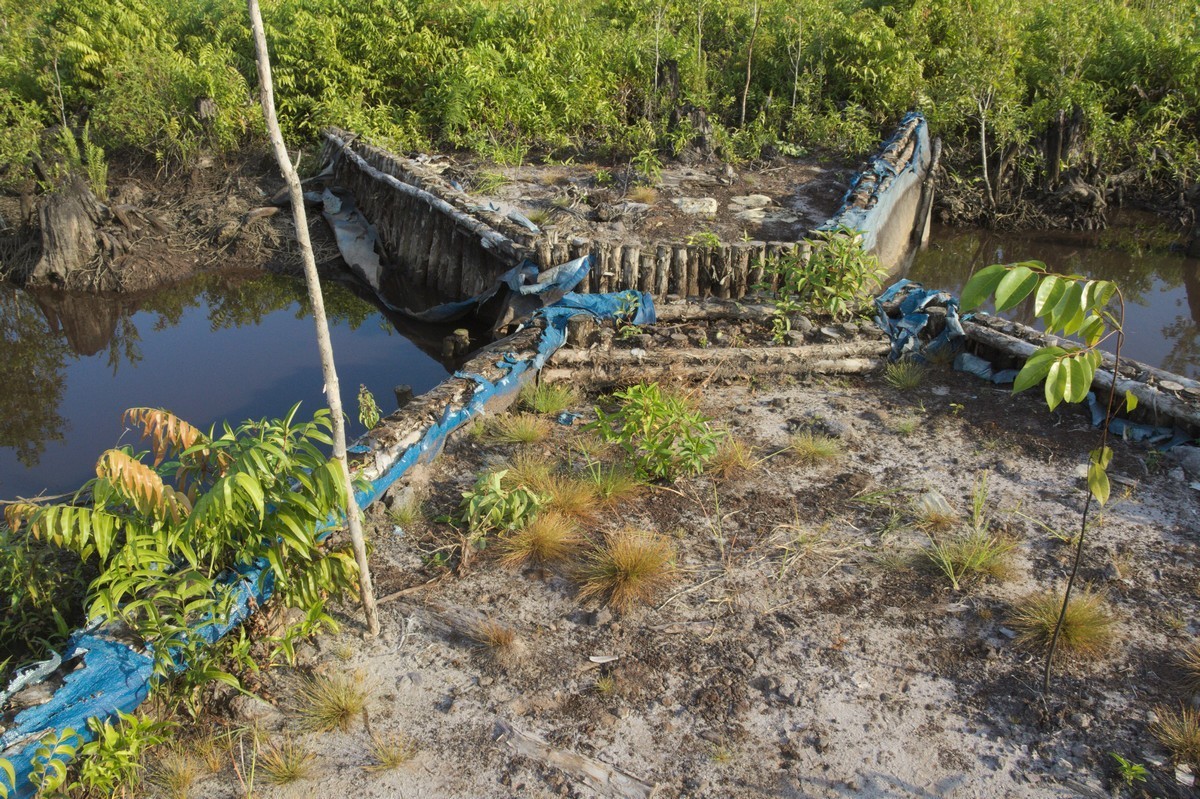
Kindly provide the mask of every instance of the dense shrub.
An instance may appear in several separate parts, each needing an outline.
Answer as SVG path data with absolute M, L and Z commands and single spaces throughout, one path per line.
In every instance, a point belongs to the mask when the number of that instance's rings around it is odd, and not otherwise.
M 907 108 L 922 108 L 946 140 L 949 165 L 1002 203 L 1005 189 L 1050 188 L 1059 174 L 1072 169 L 1090 178 L 1133 168 L 1144 185 L 1161 188 L 1193 181 L 1200 169 L 1200 9 L 1185 0 L 1133 5 L 1111 0 L 985 0 L 967 5 L 946 0 L 905 0 L 887 5 L 861 0 L 514 0 L 500 4 L 483 0 L 277 0 L 264 9 L 272 49 L 280 114 L 290 136 L 310 139 L 327 123 L 354 128 L 400 148 L 460 147 L 513 163 L 533 154 L 567 156 L 580 151 L 626 159 L 646 150 L 678 151 L 690 133 L 667 124 L 673 99 L 706 107 L 726 156 L 756 157 L 764 145 L 829 146 L 853 153 L 866 151 Z M 93 138 L 106 146 L 144 151 L 169 164 L 185 163 L 203 149 L 230 149 L 259 128 L 252 92 L 257 82 L 243 4 L 234 0 L 60 0 L 38 5 L 1 0 L 0 119 L 18 132 L 0 147 L 0 181 L 23 171 L 33 130 L 61 119 L 79 127 L 90 114 Z M 1056 164 L 1049 164 L 1043 137 L 1065 119 L 1076 133 Z M 678 98 L 660 70 L 668 62 L 678 69 Z M 213 99 L 201 120 L 199 100 Z

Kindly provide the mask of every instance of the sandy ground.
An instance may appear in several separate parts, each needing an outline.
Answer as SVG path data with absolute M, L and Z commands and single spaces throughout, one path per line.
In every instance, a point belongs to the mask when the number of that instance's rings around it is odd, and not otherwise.
M 1113 646 L 1099 661 L 1062 660 L 1048 700 L 1039 697 L 1040 657 L 1014 642 L 1008 618 L 1015 600 L 1044 586 L 1061 587 L 1071 551 L 1050 532 L 1075 530 L 1084 498 L 1077 472 L 1095 436 L 1076 409 L 1049 414 L 1036 396 L 1019 396 L 951 370 L 937 370 L 912 392 L 898 392 L 877 376 L 791 381 L 774 385 L 706 385 L 696 394 L 706 411 L 764 459 L 752 470 L 683 479 L 597 513 L 584 529 L 592 537 L 629 526 L 669 535 L 677 553 L 675 580 L 649 604 L 618 614 L 595 598 L 581 599 L 571 566 L 504 569 L 489 549 L 461 564 L 453 532 L 444 522 L 422 521 L 401 530 L 379 506 L 371 512 L 379 595 L 434 581 L 382 606 L 384 633 L 363 641 L 358 617 L 345 616 L 343 631 L 302 648 L 297 667 L 271 671 L 259 688 L 268 705 L 240 712 L 238 724 L 256 716 L 274 738 L 291 734 L 315 755 L 310 778 L 285 788 L 258 786 L 256 794 L 378 797 L 579 797 L 639 795 L 594 783 L 511 748 L 506 729 L 539 736 L 556 750 L 596 759 L 670 797 L 946 797 L 1191 796 L 1148 728 L 1160 708 L 1200 701 L 1180 687 L 1171 658 L 1200 633 L 1196 562 L 1200 540 L 1200 489 L 1168 460 L 1139 446 L 1115 443 L 1113 499 L 1091 529 L 1082 579 L 1108 597 L 1117 620 Z M 920 563 L 927 541 L 914 506 L 930 491 L 940 492 L 965 526 L 977 496 L 989 530 L 1015 545 L 1007 578 L 973 582 L 958 589 Z M 347 733 L 304 734 L 296 727 L 294 689 L 308 673 L 358 674 L 369 691 L 369 725 L 376 734 L 405 733 L 421 747 L 411 764 L 372 772 L 368 731 L 357 720 Z M 459 433 L 426 476 L 425 520 L 452 512 L 479 470 L 508 465 L 518 449 Z M 579 426 L 555 425 L 551 441 L 530 446 L 537 458 L 573 465 L 590 446 Z M 519 648 L 500 658 L 464 635 L 464 620 L 491 619 L 517 632 Z M 810 429 L 836 438 L 837 456 L 806 464 L 785 449 L 793 431 Z M 1130 791 L 1115 776 L 1113 752 L 1147 766 L 1149 781 Z M 244 795 L 227 766 L 196 786 L 204 797 Z

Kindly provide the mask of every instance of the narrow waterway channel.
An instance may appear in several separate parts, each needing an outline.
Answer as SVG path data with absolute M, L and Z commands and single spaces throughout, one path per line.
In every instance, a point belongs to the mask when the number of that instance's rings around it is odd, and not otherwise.
M 1054 271 L 1116 281 L 1126 300 L 1125 356 L 1192 378 L 1200 378 L 1200 260 L 1186 258 L 1174 250 L 1175 236 L 1151 224 L 1127 224 L 1096 233 L 1048 232 L 999 233 L 935 227 L 928 249 L 920 253 L 904 277 L 957 294 L 972 274 L 989 264 L 1037 259 Z M 1029 301 L 1005 315 L 1027 324 L 1035 322 Z
M 131 406 L 164 407 L 203 429 L 227 420 L 232 426 L 246 419 L 281 416 L 297 401 L 303 419 L 324 405 L 322 377 L 304 285 L 297 279 L 272 275 L 223 273 L 203 276 L 184 284 L 135 298 L 44 294 L 35 295 L 6 286 L 0 292 L 0 499 L 74 490 L 93 474 L 95 460 L 104 449 L 119 444 L 144 447 L 122 424 L 122 411 Z M 351 436 L 363 432 L 356 418 L 358 385 L 369 387 L 385 414 L 395 408 L 393 386 L 406 383 L 419 393 L 437 384 L 448 372 L 431 354 L 437 338 L 423 345 L 404 337 L 375 307 L 338 284 L 327 284 L 324 290 L 344 404 L 352 419 Z

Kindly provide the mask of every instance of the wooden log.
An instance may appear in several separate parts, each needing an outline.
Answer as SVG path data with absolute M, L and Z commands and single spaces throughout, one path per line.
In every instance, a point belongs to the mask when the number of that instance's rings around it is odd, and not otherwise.
M 649 248 L 640 254 L 637 287 L 639 291 L 650 293 L 654 291 L 656 257 L 654 249 Z
M 559 769 L 577 782 L 581 782 L 590 789 L 604 796 L 616 799 L 651 799 L 657 793 L 657 786 L 640 779 L 603 762 L 568 749 L 556 748 L 539 736 L 517 730 L 506 721 L 498 720 L 496 725 L 497 733 L 496 740 L 518 754 L 542 764 Z
M 597 326 L 596 318 L 589 314 L 578 314 L 568 319 L 567 326 L 567 344 L 572 347 L 583 348 L 588 345 L 588 338 Z
M 886 362 L 884 356 L 809 357 L 780 362 L 751 361 L 743 362 L 731 358 L 725 361 L 706 362 L 687 359 L 647 362 L 611 362 L 605 359 L 606 352 L 590 349 L 593 359 L 576 365 L 560 366 L 552 363 L 542 370 L 541 379 L 555 382 L 564 381 L 586 390 L 592 390 L 641 381 L 661 379 L 710 382 L 715 379 L 736 381 L 754 377 L 762 377 L 768 380 L 784 375 L 798 376 L 871 373 L 883 368 Z M 560 350 L 560 354 L 574 351 Z
M 673 244 L 671 248 L 671 260 L 670 275 L 667 293 L 685 297 L 687 290 L 688 251 L 686 246 L 681 244 Z
M 700 291 L 700 279 L 699 275 L 700 263 L 700 254 L 703 248 L 695 245 L 687 245 L 687 278 L 686 287 L 683 294 L 685 297 L 698 298 L 701 296 Z
M 750 273 L 749 280 L 750 286 L 763 286 L 768 287 L 771 279 L 767 270 L 766 253 L 766 246 L 764 241 L 752 241 L 747 243 L 750 251 Z
M 547 361 L 555 366 L 585 366 L 600 362 L 615 365 L 640 365 L 645 366 L 679 364 L 698 366 L 728 364 L 740 368 L 754 365 L 769 366 L 782 366 L 797 362 L 833 361 L 846 358 L 883 357 L 890 351 L 890 344 L 886 339 L 875 337 L 863 337 L 835 344 L 810 344 L 795 346 L 776 346 L 680 348 L 663 347 L 644 350 L 614 349 L 600 356 L 589 350 L 567 349 L 559 350 Z
M 611 287 L 610 275 L 613 245 L 606 243 L 598 243 L 597 248 L 597 293 L 607 293 Z
M 716 296 L 720 299 L 729 299 L 732 294 L 733 273 L 732 254 L 732 247 L 728 244 L 723 244 L 714 251 L 713 266 L 713 271 L 717 278 L 715 290 Z
M 761 321 L 769 320 L 774 315 L 774 305 L 767 303 L 756 303 L 740 301 L 721 301 L 717 300 L 699 303 L 686 301 L 656 303 L 656 313 L 659 323 L 696 320 Z
M 698 276 L 698 291 L 696 296 L 702 298 L 713 296 L 713 277 L 712 270 L 713 250 L 707 246 L 698 248 L 697 254 L 698 260 L 697 272 Z
M 568 260 L 572 261 L 588 254 L 590 247 L 590 242 L 584 239 L 577 237 L 573 237 L 570 242 L 568 256 Z M 574 290 L 579 293 L 588 293 L 591 277 L 591 270 L 579 283 Z M 592 268 L 594 271 L 594 263 Z
M 1200 406 L 1182 400 L 1147 383 L 1121 377 L 1116 379 L 1117 396 L 1123 396 L 1127 390 L 1138 398 L 1140 414 L 1155 425 L 1173 423 L 1190 432 L 1200 431 Z M 968 339 L 1021 360 L 1027 359 L 1038 349 L 1036 345 L 971 321 L 963 322 L 964 331 Z M 1092 386 L 1099 396 L 1106 396 L 1114 381 L 1112 370 L 1098 369 L 1095 374 Z
M 448 248 L 450 231 L 449 227 L 452 223 L 448 218 L 436 213 L 431 220 L 432 233 L 430 239 L 430 248 L 426 257 L 426 263 L 422 281 L 420 285 L 425 288 L 435 288 L 438 284 L 438 277 L 441 271 L 446 249 Z
M 553 267 L 553 256 L 551 248 L 551 244 L 548 238 L 542 237 L 537 240 L 534 246 L 535 257 L 533 259 L 541 271 Z
M 664 297 L 668 292 L 671 262 L 671 248 L 664 244 L 658 244 L 656 248 L 655 265 L 655 276 L 653 292 L 658 297 Z
M 731 297 L 735 299 L 743 297 L 748 293 L 750 286 L 751 249 L 748 242 L 737 242 L 732 245 L 732 267 L 733 273 Z
M 640 267 L 640 245 L 634 244 L 627 244 L 622 249 L 622 266 L 620 283 L 617 288 L 621 290 L 638 289 L 638 275 Z
M 559 240 L 556 234 L 549 234 L 553 236 L 551 250 L 551 267 L 558 266 L 566 263 L 570 260 L 569 255 L 569 248 L 567 242 Z

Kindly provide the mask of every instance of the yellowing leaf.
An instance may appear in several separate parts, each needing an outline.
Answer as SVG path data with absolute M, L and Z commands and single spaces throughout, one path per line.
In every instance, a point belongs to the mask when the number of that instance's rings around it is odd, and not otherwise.
M 1138 406 L 1138 397 L 1131 391 L 1126 389 L 1125 396 L 1126 413 L 1131 412 Z
M 1110 494 L 1110 482 L 1105 469 L 1096 463 L 1091 463 L 1088 469 L 1088 488 L 1090 492 L 1102 506 L 1108 501 Z

